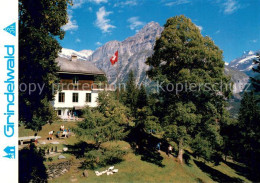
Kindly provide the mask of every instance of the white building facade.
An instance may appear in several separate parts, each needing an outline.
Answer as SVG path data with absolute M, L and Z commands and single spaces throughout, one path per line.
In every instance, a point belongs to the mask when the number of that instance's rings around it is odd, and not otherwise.
M 95 107 L 98 105 L 97 100 L 99 92 L 104 90 L 104 85 L 101 85 L 101 82 L 94 80 L 98 76 L 105 76 L 104 72 L 103 72 L 97 68 L 91 63 L 87 61 L 78 60 L 76 56 L 72 56 L 72 58 L 68 59 L 60 57 L 56 59 L 57 63 L 60 68 L 59 74 L 60 82 L 57 86 L 57 90 L 54 101 L 52 102 L 53 106 L 56 111 L 58 116 L 62 119 L 71 119 L 78 118 L 82 114 L 82 110 L 87 106 L 91 107 Z

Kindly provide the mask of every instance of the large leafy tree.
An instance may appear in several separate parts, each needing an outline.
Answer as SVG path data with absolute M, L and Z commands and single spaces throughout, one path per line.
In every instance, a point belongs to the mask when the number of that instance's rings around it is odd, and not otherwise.
M 200 141 L 207 145 L 192 147 L 197 152 L 202 152 L 206 151 L 206 153 L 198 153 L 196 154 L 210 160 L 220 147 L 222 140 L 220 133 L 221 116 L 225 110 L 225 99 L 231 94 L 231 90 L 228 86 L 230 79 L 224 75 L 224 65 L 222 52 L 209 37 L 203 37 L 196 25 L 191 22 L 191 20 L 182 15 L 171 18 L 167 20 L 160 38 L 156 42 L 153 55 L 147 59 L 147 63 L 151 68 L 148 72 L 149 77 L 155 80 L 160 81 L 159 84 L 160 93 L 163 100 L 165 111 L 162 125 L 167 129 L 165 135 L 171 139 L 177 141 L 179 145 L 179 152 L 178 159 L 182 162 L 185 145 L 196 144 L 200 145 Z
M 50 114 L 51 107 L 48 101 L 53 100 L 53 91 L 52 86 L 57 80 L 57 74 L 58 68 L 55 61 L 61 48 L 57 39 L 63 39 L 65 32 L 60 28 L 68 22 L 67 9 L 68 3 L 71 3 L 71 0 L 19 0 L 19 62 L 20 60 L 19 69 L 19 81 L 24 92 L 21 91 L 19 97 L 19 114 L 20 120 L 24 122 L 27 127 L 36 130 L 40 130 L 42 125 L 53 120 L 53 115 Z M 30 92 L 28 91 L 29 85 L 34 91 Z M 43 87 L 42 92 L 39 86 Z

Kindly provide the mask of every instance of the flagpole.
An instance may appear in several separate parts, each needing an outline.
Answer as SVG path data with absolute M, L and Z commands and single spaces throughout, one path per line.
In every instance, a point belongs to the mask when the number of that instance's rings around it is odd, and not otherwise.
M 116 77 L 117 81 L 117 98 L 119 101 L 119 83 L 118 78 L 119 72 L 118 68 L 119 62 L 119 53 L 118 55 L 117 68 L 116 67 L 117 71 L 117 79 Z

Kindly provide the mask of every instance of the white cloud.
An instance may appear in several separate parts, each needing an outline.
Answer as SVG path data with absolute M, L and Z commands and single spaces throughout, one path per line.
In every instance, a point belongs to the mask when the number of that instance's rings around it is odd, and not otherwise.
M 69 19 L 67 24 L 63 26 L 62 27 L 63 30 L 65 31 L 72 30 L 70 31 L 74 30 L 77 30 L 78 28 L 78 26 L 76 20 L 71 19 L 74 17 L 70 14 L 68 16 Z M 71 13 L 73 12 L 68 12 Z
M 203 27 L 199 25 L 196 25 L 196 26 L 201 32 L 203 29 Z
M 73 4 L 72 9 L 80 8 L 82 5 L 83 4 L 87 1 L 85 0 L 73 0 Z
M 145 22 L 140 21 L 139 18 L 140 17 L 132 17 L 127 20 L 130 24 L 129 26 L 131 30 L 138 30 L 136 29 L 142 26 L 145 25 Z
M 107 0 L 88 0 L 91 2 L 98 4 L 103 3 L 107 3 L 109 1 Z
M 236 2 L 238 1 L 232 0 L 227 0 L 224 4 L 223 2 L 224 9 L 224 13 L 227 14 L 231 14 L 235 12 L 236 10 L 240 8 L 240 5 Z
M 82 8 L 81 7 L 82 5 L 89 2 L 90 3 L 100 4 L 101 3 L 106 3 L 109 1 L 107 0 L 73 0 L 73 4 L 72 9 Z
M 259 41 L 256 39 L 250 41 L 253 43 L 257 43 Z
M 111 32 L 111 29 L 116 28 L 114 25 L 110 24 L 110 19 L 107 18 L 107 16 L 108 16 L 113 12 L 109 11 L 106 11 L 104 6 L 100 8 L 99 9 L 96 13 L 97 18 L 95 24 L 97 27 L 101 29 L 103 33 Z
M 214 33 L 217 34 L 221 33 L 220 32 L 220 30 L 218 30 Z
M 168 6 L 172 6 L 184 4 L 187 4 L 191 2 L 190 0 L 174 0 L 176 1 L 169 2 L 164 5 Z
M 89 12 L 92 12 L 93 11 L 92 7 L 90 7 L 88 8 Z
M 136 0 L 128 0 L 126 1 L 122 1 L 114 4 L 114 7 L 119 7 L 132 6 L 136 6 L 138 4 Z
M 75 42 L 80 43 L 81 41 L 78 37 L 75 41 Z
M 103 44 L 100 42 L 96 42 L 95 45 L 97 46 L 101 46 Z

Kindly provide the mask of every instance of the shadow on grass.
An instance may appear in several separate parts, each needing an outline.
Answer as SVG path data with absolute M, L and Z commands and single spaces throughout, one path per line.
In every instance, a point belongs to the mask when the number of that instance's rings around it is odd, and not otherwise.
M 162 164 L 163 157 L 161 156 L 159 152 L 155 151 L 151 151 L 146 149 L 141 149 L 143 150 L 139 150 L 137 154 L 140 154 L 141 156 L 141 160 L 151 163 L 158 165 L 159 167 L 163 167 L 166 166 Z
M 204 172 L 209 175 L 209 177 L 213 179 L 214 181 L 219 182 L 225 182 L 240 183 L 244 182 L 244 181 L 238 178 L 231 177 L 219 171 L 214 169 L 207 165 L 199 161 L 195 160 L 194 159 L 194 163 Z
M 73 145 L 66 145 L 66 146 L 69 150 L 64 153 L 72 154 L 77 158 L 82 158 L 79 166 L 77 167 L 80 169 L 90 169 L 92 170 L 110 165 L 114 165 L 119 163 L 123 161 L 123 157 L 127 152 L 123 150 L 121 150 L 119 146 L 114 147 L 110 149 L 108 148 L 103 148 L 98 145 L 93 144 L 89 144 L 85 141 L 81 141 Z
M 243 166 L 230 162 L 225 161 L 224 163 L 234 170 L 235 170 L 237 174 L 245 177 L 249 180 L 255 182 L 260 182 L 260 177 L 259 173 L 255 172 L 252 172 L 247 166 Z
M 46 168 L 44 164 L 45 159 L 44 154 L 44 150 L 38 150 L 35 146 L 34 144 L 30 144 L 30 146 L 24 148 L 19 151 L 19 182 L 23 183 L 34 182 L 44 183 L 47 182 L 47 178 L 48 178 L 46 171 Z
M 207 183 L 205 181 L 200 178 L 196 178 L 196 182 L 199 183 Z
M 88 144 L 87 142 L 81 141 L 73 145 L 66 145 L 67 149 L 68 147 L 68 151 L 66 151 L 66 153 L 71 154 L 73 154 L 76 158 L 80 158 L 84 157 L 85 153 L 92 150 L 93 150 L 98 148 L 93 144 Z
M 183 159 L 186 165 L 191 166 L 190 162 L 192 154 L 190 152 L 186 151 L 185 152 L 183 155 Z
M 133 128 L 125 140 L 130 143 L 132 148 L 135 152 L 135 154 L 140 155 L 141 155 L 141 160 L 160 166 L 158 167 L 162 167 L 166 166 L 162 164 L 163 158 L 156 148 L 156 146 L 160 141 L 161 143 L 161 151 L 162 151 L 166 152 L 168 145 L 167 141 L 160 139 L 152 135 L 147 133 L 139 128 Z

